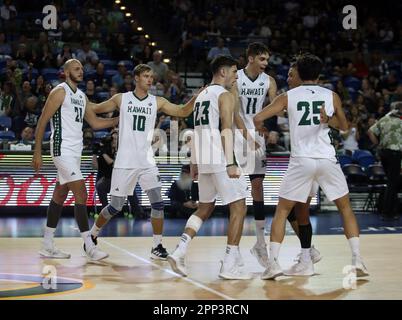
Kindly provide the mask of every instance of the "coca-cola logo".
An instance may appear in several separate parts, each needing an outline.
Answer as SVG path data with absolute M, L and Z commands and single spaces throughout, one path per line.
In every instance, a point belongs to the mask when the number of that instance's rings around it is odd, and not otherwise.
M 32 176 L 27 176 L 26 179 L 21 182 L 16 182 L 14 178 L 11 174 L 0 174 L 0 185 L 6 185 L 9 189 L 0 193 L 0 206 L 4 206 L 8 204 L 12 198 L 16 195 L 17 206 L 38 206 L 46 204 L 44 201 L 46 197 L 51 198 L 50 189 L 52 190 L 56 183 L 56 178 L 48 178 L 43 174 L 36 174 Z M 85 182 L 87 187 L 88 195 L 87 206 L 93 206 L 94 204 L 95 180 L 94 173 L 91 173 L 86 177 Z M 74 197 L 70 192 L 70 196 L 66 200 L 64 205 L 68 206 L 74 204 Z M 36 188 L 32 188 L 34 184 Z

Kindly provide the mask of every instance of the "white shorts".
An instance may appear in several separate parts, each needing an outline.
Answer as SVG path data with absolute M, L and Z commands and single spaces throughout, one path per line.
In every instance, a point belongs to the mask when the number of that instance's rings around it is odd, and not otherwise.
M 328 159 L 319 159 L 296 157 L 291 157 L 290 160 L 288 169 L 282 181 L 279 192 L 279 197 L 289 200 L 306 203 L 307 199 L 314 190 L 314 182 L 316 182 L 322 189 L 330 201 L 338 199 L 349 193 L 349 191 L 345 177 L 339 164 Z
M 204 203 L 211 203 L 215 201 L 217 195 L 219 195 L 224 205 L 246 198 L 248 194 L 247 191 L 248 187 L 244 176 L 243 175 L 238 179 L 230 179 L 226 171 L 214 173 L 199 173 L 198 177 L 199 195 L 199 202 Z
M 53 162 L 57 170 L 57 181 L 62 185 L 71 182 L 76 181 L 84 179 L 83 178 L 80 167 L 81 167 L 81 157 L 59 156 L 53 158 Z
M 159 187 L 162 187 L 158 169 L 155 165 L 154 167 L 146 168 L 127 169 L 119 168 L 114 168 L 112 172 L 111 187 L 110 194 L 116 196 L 124 197 L 133 194 L 137 182 L 139 183 L 143 191 L 145 191 Z

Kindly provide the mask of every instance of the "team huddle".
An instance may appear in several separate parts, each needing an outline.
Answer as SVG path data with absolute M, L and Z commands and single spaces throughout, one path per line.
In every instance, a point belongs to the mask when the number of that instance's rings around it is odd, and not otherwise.
M 237 71 L 237 60 L 227 56 L 218 56 L 211 62 L 212 82 L 203 88 L 184 105 L 177 105 L 149 93 L 153 81 L 152 70 L 148 65 L 137 65 L 134 70 L 135 91 L 116 94 L 108 100 L 98 104 L 91 103 L 77 85 L 83 78 L 83 67 L 77 59 L 68 60 L 64 66 L 66 81 L 53 89 L 49 96 L 37 126 L 33 167 L 37 172 L 42 165 L 41 145 L 47 123 L 51 121 L 51 154 L 58 173 L 58 180 L 47 213 L 47 220 L 40 255 L 49 258 L 71 258 L 69 254 L 57 248 L 54 243 L 54 235 L 69 189 L 75 196 L 74 215 L 84 242 L 83 253 L 90 259 L 96 261 L 107 258 L 108 254 L 99 248 L 97 239 L 103 226 L 121 211 L 128 196 L 132 195 L 137 182 L 147 195 L 151 204 L 151 221 L 154 235 L 150 258 L 167 261 L 177 274 L 187 276 L 186 256 L 189 244 L 214 210 L 216 198 L 220 198 L 223 204 L 229 206 L 230 214 L 227 236 L 227 244 L 219 275 L 223 279 L 252 279 L 251 274 L 247 272 L 239 247 L 247 211 L 246 200 L 249 189 L 244 175 L 250 175 L 256 233 L 256 242 L 250 252 L 264 269 L 261 278 L 268 281 L 282 275 L 293 276 L 314 276 L 314 264 L 321 260 L 321 254 L 312 244 L 312 229 L 309 217 L 309 203 L 320 187 L 330 201 L 334 201 L 342 217 L 344 230 L 352 252 L 352 263 L 357 277 L 367 276 L 368 272 L 361 258 L 359 242 L 359 228 L 350 204 L 348 187 L 331 142 L 330 128 L 345 130 L 347 125 L 340 98 L 333 92 L 318 85 L 318 79 L 323 65 L 318 57 L 308 54 L 300 55 L 291 66 L 288 76 L 290 90 L 278 96 L 275 80 L 265 73 L 269 58 L 269 50 L 264 44 L 256 42 L 249 45 L 246 52 L 248 63 L 244 69 Z M 164 209 L 159 174 L 152 151 L 152 138 L 158 111 L 176 117 L 186 118 L 193 113 L 194 123 L 190 166 L 193 179 L 199 182 L 199 208 L 189 218 L 175 250 L 170 255 L 162 244 Z M 84 118 L 93 129 L 119 126 L 119 146 L 113 168 L 109 204 L 103 209 L 90 230 L 86 206 L 87 194 L 80 168 L 80 160 L 83 146 L 82 129 Z M 276 115 L 287 116 L 289 121 L 291 155 L 288 168 L 279 191 L 279 200 L 271 226 L 269 247 L 266 242 L 263 182 L 266 170 L 265 132 L 264 121 Z M 278 259 L 285 232 L 287 219 L 300 240 L 301 251 L 296 263 L 288 270 L 282 270 Z M 119 117 L 104 119 L 96 115 L 119 110 Z

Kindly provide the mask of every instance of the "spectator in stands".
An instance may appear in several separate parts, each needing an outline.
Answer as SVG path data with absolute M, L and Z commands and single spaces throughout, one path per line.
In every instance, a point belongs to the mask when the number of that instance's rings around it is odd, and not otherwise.
M 172 212 L 172 216 L 175 217 L 188 218 L 198 207 L 197 201 L 198 199 L 198 189 L 195 184 L 192 180 L 190 173 L 190 165 L 183 165 L 179 179 L 176 181 L 174 181 L 169 190 L 168 196 L 171 201 Z
M 105 76 L 104 64 L 100 62 L 99 62 L 96 67 L 96 72 L 94 76 L 93 75 L 93 80 L 95 85 L 96 91 L 104 91 L 108 90 L 109 86 L 108 87 L 108 82 Z
M 15 7 L 11 2 L 11 0 L 4 0 L 4 4 L 0 7 L 1 25 L 0 26 L 2 25 L 5 31 L 9 31 L 11 32 L 15 30 L 15 27 L 14 22 L 17 15 L 17 11 Z
M 119 33 L 116 38 L 114 36 L 109 42 L 109 47 L 111 48 L 110 53 L 111 51 L 111 56 L 113 60 L 125 60 L 130 57 L 130 50 L 129 45 L 126 41 L 126 39 L 123 33 Z
M 12 54 L 12 50 L 10 45 L 8 44 L 6 40 L 6 36 L 4 32 L 0 32 L 0 57 L 1 55 L 5 55 L 9 56 Z
M 375 145 L 379 145 L 381 162 L 384 168 L 387 178 L 387 187 L 384 198 L 384 206 L 382 209 L 382 215 L 383 219 L 399 219 L 399 208 L 398 191 L 401 171 L 402 151 L 402 102 L 395 105 L 395 109 L 387 115 L 382 118 L 369 129 L 368 133 L 371 140 Z
M 6 116 L 10 117 L 12 114 L 12 107 L 14 103 L 15 97 L 13 97 L 11 88 L 13 84 L 5 82 L 7 83 L 4 83 L 3 88 L 0 88 L 0 116 Z
M 189 157 L 189 156 L 191 153 L 192 135 L 190 134 L 188 134 L 185 139 L 185 142 L 181 147 L 179 152 L 180 156 Z
M 112 78 L 112 84 L 120 88 L 122 87 L 124 83 L 124 79 L 127 73 L 127 71 L 125 65 L 123 61 L 121 61 L 117 64 L 118 72 Z
M 88 98 L 89 101 L 95 103 L 97 103 L 96 97 L 95 96 L 96 94 L 94 82 L 92 80 L 88 80 L 86 84 L 86 88 L 85 93 Z
M 82 37 L 81 26 L 80 22 L 78 21 L 74 15 L 74 14 L 70 13 L 68 19 L 64 21 L 63 22 L 62 27 L 63 25 L 63 29 L 62 38 L 64 42 L 80 42 Z
M 93 132 L 91 128 L 85 128 L 83 131 L 83 150 L 93 150 L 93 146 L 94 136 Z
M 124 82 L 121 88 L 120 87 L 120 92 L 128 92 L 133 91 L 135 87 L 133 81 L 132 75 L 128 73 L 124 76 Z
M 358 144 L 359 137 L 359 133 L 357 129 L 357 124 L 356 122 L 352 122 L 352 117 L 351 115 L 347 115 L 348 125 L 348 130 L 342 132 L 341 130 L 341 135 L 343 139 L 343 149 L 345 153 L 351 156 L 353 155 L 354 151 L 359 149 Z
M 77 53 L 77 59 L 82 63 L 84 67 L 84 71 L 93 70 L 96 66 L 97 65 L 99 60 L 98 56 L 96 52 L 90 49 L 90 46 L 89 41 L 85 40 L 82 43 L 82 47 Z
M 25 115 L 24 121 L 26 125 L 32 127 L 36 127 L 41 111 L 39 108 L 38 102 L 38 98 L 37 97 L 32 95 L 26 99 L 24 106 L 26 108 L 24 109 Z
M 21 134 L 21 138 L 20 140 L 10 141 L 8 142 L 10 151 L 11 150 L 32 150 L 34 146 L 34 130 L 32 127 L 28 126 L 22 130 Z
M 153 60 L 147 63 L 152 69 L 154 73 L 158 74 L 158 78 L 163 84 L 166 80 L 166 76 L 169 68 L 168 67 L 162 60 L 162 53 L 159 51 L 155 51 L 153 54 Z
M 36 57 L 35 62 L 35 67 L 39 69 L 48 68 L 52 68 L 54 65 L 54 58 L 52 53 L 48 44 L 44 44 L 39 50 Z
M 67 43 L 66 42 L 63 46 L 62 52 L 60 52 L 57 56 L 57 66 L 59 67 L 63 66 L 66 61 L 70 59 L 75 59 L 76 57 L 75 53 L 73 53 L 69 44 Z
M 217 46 L 211 48 L 209 52 L 208 51 L 207 59 L 208 61 L 212 61 L 216 56 L 221 55 L 226 55 L 231 56 L 230 50 L 226 47 L 224 46 L 224 42 L 223 38 L 219 37 L 218 39 L 217 37 Z
M 268 154 L 274 152 L 285 152 L 286 150 L 284 147 L 279 145 L 278 143 L 279 137 L 279 133 L 275 131 L 270 131 L 267 138 L 266 151 Z
M 167 80 L 167 89 L 164 96 L 171 102 L 177 104 L 181 103 L 183 99 L 185 89 L 181 80 L 180 75 L 170 70 L 168 71 Z

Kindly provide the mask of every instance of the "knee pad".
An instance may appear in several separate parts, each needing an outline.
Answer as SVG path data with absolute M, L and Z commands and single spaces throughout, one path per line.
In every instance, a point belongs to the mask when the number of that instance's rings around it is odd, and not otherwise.
M 109 205 L 104 208 L 101 212 L 105 219 L 110 219 L 114 216 L 118 214 L 122 209 L 124 205 L 125 201 L 125 197 L 111 196 L 111 201 Z
M 151 204 L 151 218 L 162 219 L 164 216 L 164 203 L 161 194 L 161 189 L 162 188 L 159 187 L 152 189 L 146 191 L 148 197 Z
M 185 228 L 190 228 L 194 230 L 197 233 L 201 226 L 203 222 L 203 220 L 197 216 L 193 214 L 188 220 L 186 224 Z

